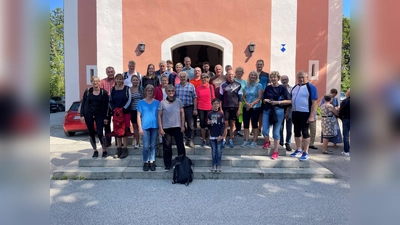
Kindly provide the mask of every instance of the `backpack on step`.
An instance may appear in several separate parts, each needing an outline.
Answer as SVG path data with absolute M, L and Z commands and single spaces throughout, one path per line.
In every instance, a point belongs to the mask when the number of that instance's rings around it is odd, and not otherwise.
M 113 119 L 112 117 L 113 125 L 113 131 L 116 137 L 121 137 L 125 136 L 125 120 L 124 115 L 122 109 L 123 108 L 115 108 L 114 110 Z
M 188 187 L 189 183 L 193 181 L 193 174 L 192 165 L 194 165 L 190 159 L 188 157 L 180 155 L 176 157 L 174 161 L 173 160 L 172 165 L 174 168 L 173 175 L 173 179 L 172 183 L 174 184 L 177 183 L 184 184 Z

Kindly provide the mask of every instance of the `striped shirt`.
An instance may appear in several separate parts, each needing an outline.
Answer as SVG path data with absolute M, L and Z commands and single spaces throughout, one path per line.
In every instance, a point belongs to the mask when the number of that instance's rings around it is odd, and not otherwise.
M 143 89 L 139 88 L 138 92 L 135 93 L 131 92 L 131 110 L 137 110 L 136 108 L 139 101 L 143 99 L 143 95 L 142 90 Z
M 197 98 L 197 97 L 194 85 L 188 82 L 184 85 L 186 86 L 182 86 L 180 83 L 175 85 L 177 86 L 175 87 L 176 91 L 176 97 L 180 99 L 182 102 L 184 107 L 193 105 L 194 103 L 194 99 Z

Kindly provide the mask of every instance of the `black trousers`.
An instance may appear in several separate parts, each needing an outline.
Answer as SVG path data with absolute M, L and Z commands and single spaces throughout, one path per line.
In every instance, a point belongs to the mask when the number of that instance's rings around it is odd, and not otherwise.
M 106 124 L 104 124 L 104 128 L 105 134 L 111 133 L 111 116 L 107 116 L 108 123 Z M 107 145 L 111 145 L 111 137 L 107 137 L 106 135 L 106 143 Z
M 194 127 L 193 118 L 193 112 L 194 106 L 192 105 L 190 106 L 188 106 L 184 107 L 184 112 L 186 127 L 185 131 L 186 141 L 188 141 L 192 140 L 193 136 Z
M 177 147 L 178 155 L 185 155 L 185 149 L 183 141 L 183 134 L 180 127 L 175 127 L 177 128 L 168 128 L 164 129 L 165 134 L 163 138 L 163 155 L 164 163 L 165 167 L 171 167 L 172 157 L 172 138 L 174 138 Z
M 92 114 L 88 112 L 88 113 L 85 117 L 85 122 L 88 129 L 88 131 L 90 138 L 90 142 L 93 149 L 97 149 L 95 137 L 97 131 L 97 135 L 99 139 L 101 144 L 103 145 L 103 133 L 104 121 L 104 117 L 102 116 Z M 94 127 L 94 123 L 96 123 L 96 131 L 95 131 Z

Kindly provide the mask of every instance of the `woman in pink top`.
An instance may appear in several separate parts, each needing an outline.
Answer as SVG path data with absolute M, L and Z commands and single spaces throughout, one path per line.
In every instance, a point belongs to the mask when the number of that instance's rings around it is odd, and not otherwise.
M 196 88 L 197 102 L 197 106 L 194 107 L 197 108 L 197 109 L 200 121 L 201 132 L 202 140 L 203 140 L 201 145 L 203 148 L 206 144 L 205 129 L 207 125 L 207 117 L 208 113 L 212 110 L 212 106 L 211 101 L 215 98 L 214 87 L 212 84 L 209 84 L 210 76 L 206 73 L 202 73 L 201 76 L 202 84 L 197 86 Z

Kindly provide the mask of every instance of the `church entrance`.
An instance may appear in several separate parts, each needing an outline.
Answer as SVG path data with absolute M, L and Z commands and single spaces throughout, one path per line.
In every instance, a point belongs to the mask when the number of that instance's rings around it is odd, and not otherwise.
M 214 72 L 214 67 L 218 64 L 222 65 L 223 59 L 223 55 L 222 51 L 217 48 L 211 46 L 203 45 L 187 45 L 175 48 L 172 52 L 172 59 L 175 65 L 179 62 L 185 66 L 184 62 L 184 58 L 187 56 L 191 58 L 191 67 L 196 68 L 194 67 L 199 67 L 202 69 L 203 62 L 208 61 L 210 65 L 210 71 Z

